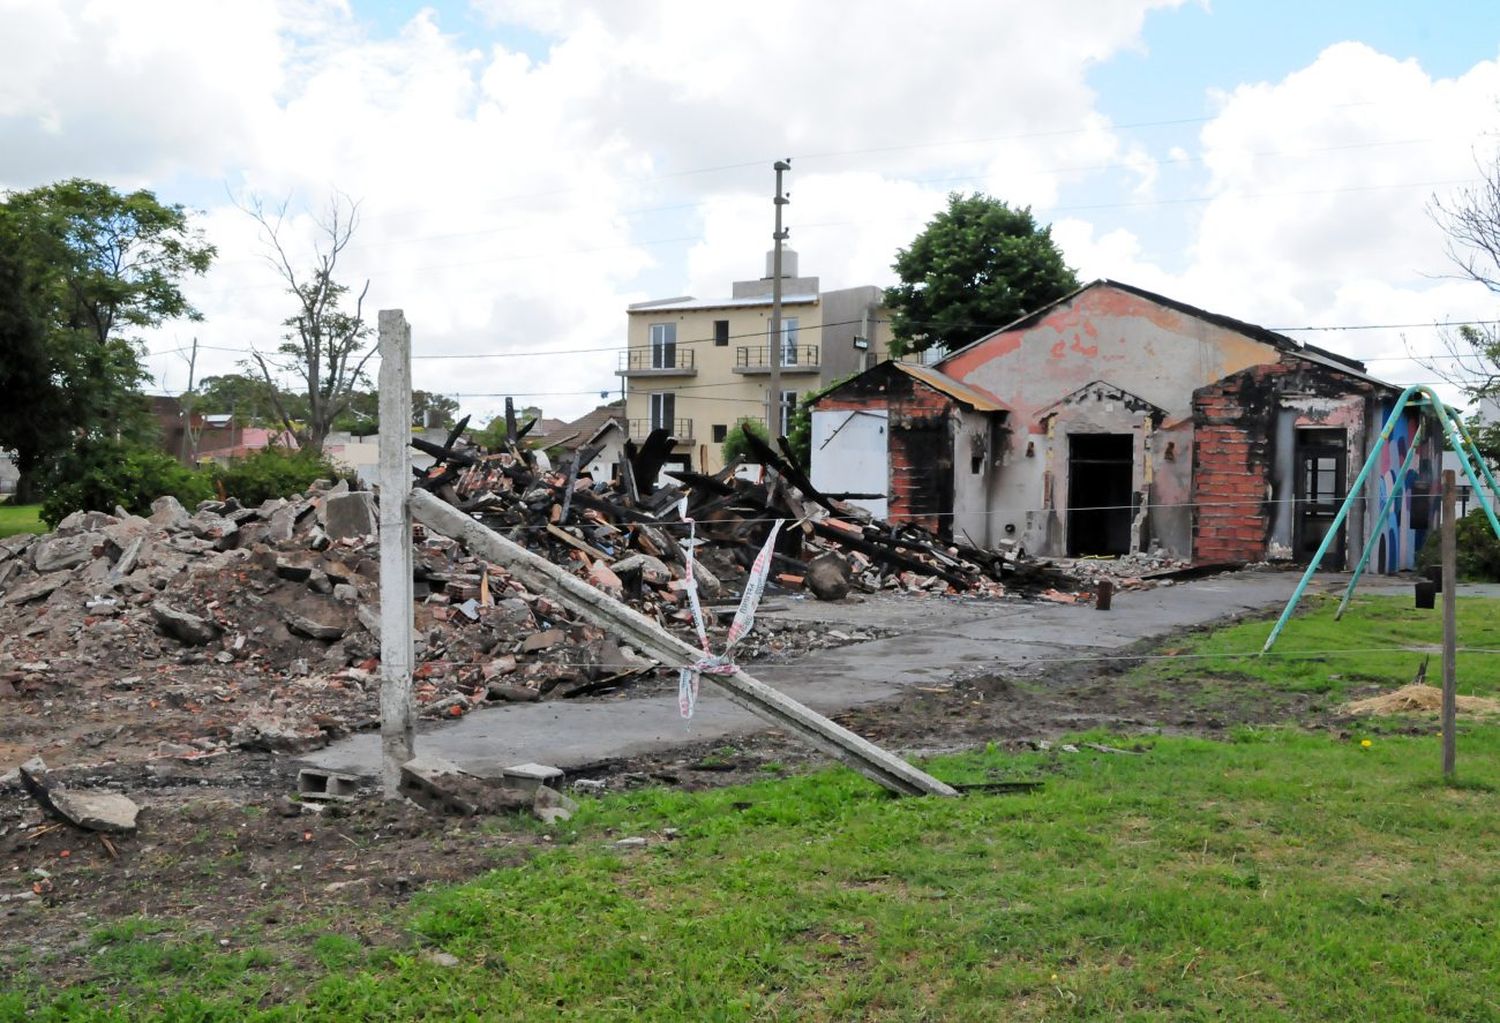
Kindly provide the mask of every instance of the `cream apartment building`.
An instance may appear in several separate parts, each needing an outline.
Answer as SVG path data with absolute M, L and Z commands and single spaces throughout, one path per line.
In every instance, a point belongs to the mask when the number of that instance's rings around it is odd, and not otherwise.
M 729 297 L 704 299 L 681 297 L 637 303 L 628 307 L 628 341 L 617 372 L 623 378 L 629 436 L 639 440 L 659 426 L 671 430 L 677 442 L 673 460 L 681 467 L 712 473 L 724 467 L 720 448 L 734 424 L 745 417 L 765 421 L 771 361 L 772 255 L 767 253 L 765 278 L 733 282 Z M 887 339 L 881 288 L 871 285 L 821 292 L 819 277 L 798 277 L 797 253 L 783 249 L 780 422 L 776 433 L 784 433 L 789 415 L 800 397 L 884 359 Z

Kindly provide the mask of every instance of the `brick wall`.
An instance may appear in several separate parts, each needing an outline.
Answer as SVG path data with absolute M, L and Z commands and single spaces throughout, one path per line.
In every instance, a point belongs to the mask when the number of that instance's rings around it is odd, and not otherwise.
M 1277 404 L 1272 381 L 1285 369 L 1280 365 L 1257 366 L 1194 392 L 1195 445 L 1193 455 L 1193 561 L 1203 563 L 1262 560 L 1265 556 L 1271 526 L 1267 502 L 1272 469 L 1272 432 Z

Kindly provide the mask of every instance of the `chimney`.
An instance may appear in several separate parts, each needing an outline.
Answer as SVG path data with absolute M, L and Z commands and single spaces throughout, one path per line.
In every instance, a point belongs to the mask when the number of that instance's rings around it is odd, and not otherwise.
M 798 277 L 797 253 L 793 250 L 784 246 L 782 250 L 782 277 L 785 279 Z M 766 252 L 765 273 L 762 279 L 768 281 L 772 279 L 774 271 L 774 249 Z

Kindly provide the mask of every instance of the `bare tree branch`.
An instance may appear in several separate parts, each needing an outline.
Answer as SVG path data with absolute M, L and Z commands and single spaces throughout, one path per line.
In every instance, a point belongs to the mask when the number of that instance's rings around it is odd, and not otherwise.
M 363 317 L 363 304 L 369 288 L 368 280 L 356 298 L 352 314 L 343 310 L 343 301 L 350 289 L 338 281 L 339 262 L 358 228 L 360 203 L 337 190 L 330 196 L 326 210 L 317 218 L 310 272 L 300 270 L 285 239 L 288 201 L 270 209 L 256 196 L 235 204 L 259 224 L 268 260 L 297 301 L 297 311 L 282 323 L 288 329 L 275 357 L 254 355 L 269 383 L 269 364 L 300 377 L 308 400 L 308 418 L 305 428 L 295 433 L 305 446 L 320 452 L 335 419 L 347 409 L 357 387 L 367 381 L 363 369 L 373 350 L 365 351 L 369 328 Z

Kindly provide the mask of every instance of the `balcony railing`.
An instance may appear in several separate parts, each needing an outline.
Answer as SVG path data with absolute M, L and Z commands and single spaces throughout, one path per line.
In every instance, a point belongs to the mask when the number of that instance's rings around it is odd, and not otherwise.
M 617 375 L 640 376 L 696 375 L 695 352 L 690 348 L 675 345 L 666 347 L 634 347 L 620 353 Z
M 692 419 L 681 418 L 670 421 L 661 421 L 648 419 L 630 419 L 627 423 L 628 436 L 639 441 L 656 429 L 662 427 L 670 428 L 675 439 L 680 442 L 687 442 L 693 439 Z
M 816 373 L 820 371 L 820 345 L 789 345 L 782 348 L 781 359 L 781 372 L 786 373 Z M 745 374 L 770 373 L 772 345 L 741 346 L 737 350 L 734 372 Z

